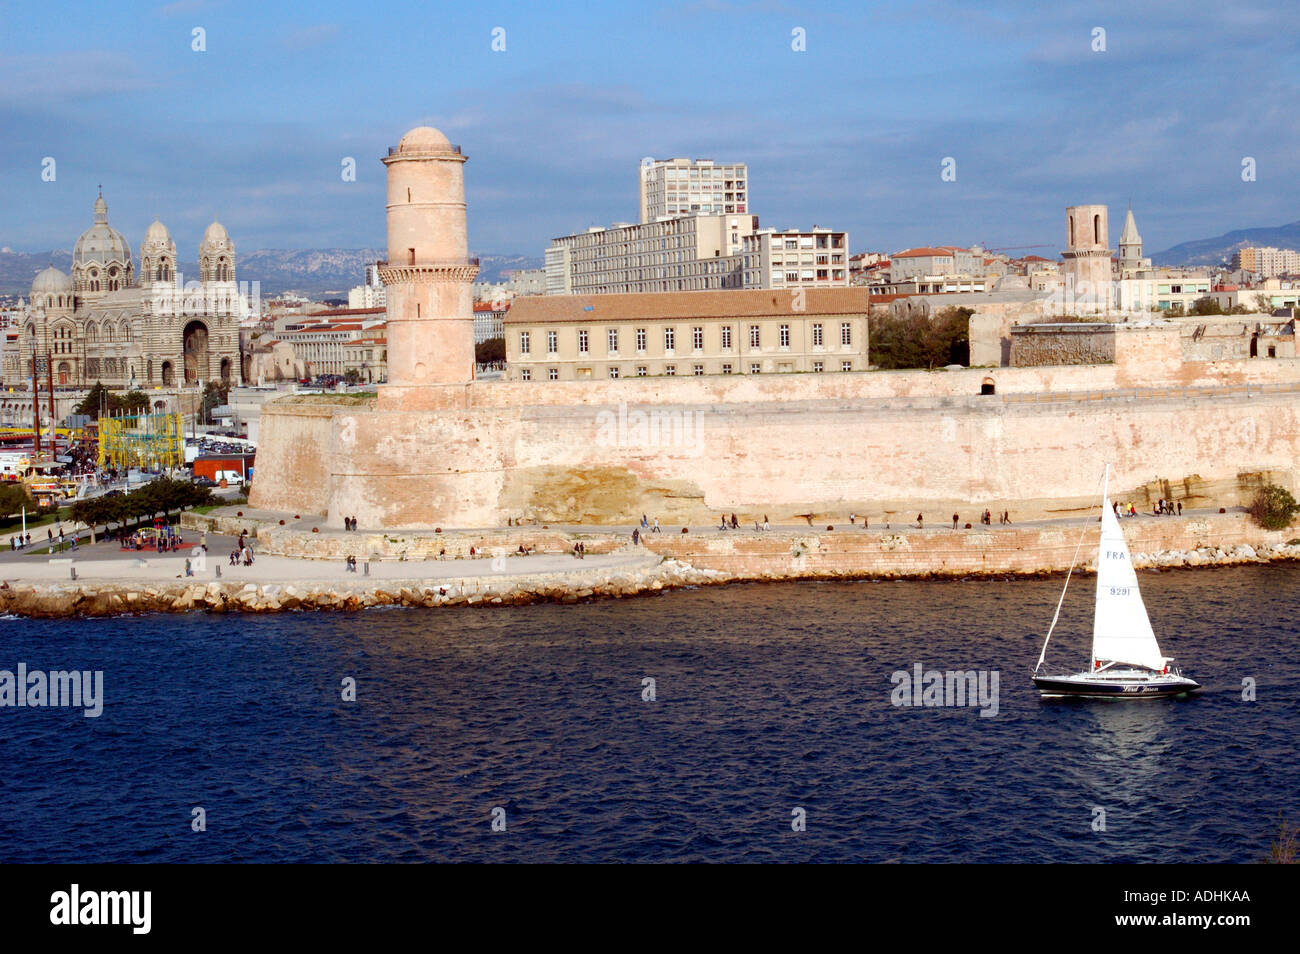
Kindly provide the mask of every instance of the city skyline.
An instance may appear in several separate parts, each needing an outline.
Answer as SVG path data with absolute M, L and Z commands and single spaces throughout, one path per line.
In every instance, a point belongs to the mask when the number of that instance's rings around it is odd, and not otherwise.
M 474 249 L 539 256 L 553 237 L 638 217 L 637 168 L 641 158 L 704 157 L 750 165 L 752 211 L 766 228 L 839 228 L 853 235 L 853 250 L 893 250 L 933 243 L 1063 247 L 1062 207 L 1095 201 L 1119 210 L 1132 201 L 1149 251 L 1232 229 L 1277 225 L 1296 219 L 1295 130 L 1284 115 L 1296 82 L 1274 66 L 1295 53 L 1296 40 L 1272 28 L 1262 5 L 1223 10 L 1161 4 L 1165 17 L 1112 4 L 1063 4 L 1043 13 L 1009 3 L 978 11 L 947 3 L 916 4 L 907 11 L 712 2 L 590 10 L 567 2 L 542 13 L 407 7 L 378 18 L 334 2 L 286 11 L 184 0 L 120 21 L 101 22 L 82 4 L 56 12 L 8 8 L 0 51 L 13 70 L 0 104 L 8 147 L 0 155 L 1 245 L 33 253 L 64 246 L 85 220 L 101 182 L 117 226 L 135 246 L 156 215 L 176 234 L 183 259 L 215 213 L 247 249 L 381 246 L 384 154 L 398 130 L 429 122 L 465 148 L 470 240 Z M 1222 90 L 1250 91 L 1249 107 L 1223 109 Z M 356 161 L 355 183 L 340 175 L 348 158 Z M 955 182 L 940 177 L 948 157 L 955 160 Z M 1254 182 L 1241 176 L 1245 158 L 1255 160 Z M 55 181 L 41 179 L 47 157 L 55 161 Z

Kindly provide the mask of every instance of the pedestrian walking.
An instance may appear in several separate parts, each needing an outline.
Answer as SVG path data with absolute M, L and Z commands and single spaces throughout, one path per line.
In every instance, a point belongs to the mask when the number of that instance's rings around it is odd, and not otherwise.
M 855 513 L 851 512 L 850 515 L 850 523 L 851 525 L 855 525 L 855 517 L 856 517 Z
M 923 529 L 923 515 L 918 512 L 917 519 L 917 525 L 918 529 Z
M 1182 515 L 1182 510 L 1183 508 L 1180 500 L 1177 504 L 1177 515 L 1180 516 Z
M 638 528 L 634 528 L 632 535 L 632 541 L 634 546 L 639 545 L 640 533 Z
M 661 531 L 658 517 L 656 517 L 653 522 L 653 526 L 652 533 L 661 533 Z
M 958 528 L 959 516 L 956 512 L 952 516 L 953 531 Z
M 767 515 L 764 515 L 763 524 L 763 531 L 770 531 L 770 524 Z

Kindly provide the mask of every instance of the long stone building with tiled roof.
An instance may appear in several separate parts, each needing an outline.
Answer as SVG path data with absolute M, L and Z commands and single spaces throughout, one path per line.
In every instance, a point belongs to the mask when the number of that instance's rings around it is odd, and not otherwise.
M 868 368 L 868 289 L 860 287 L 523 297 L 516 300 L 503 322 L 506 331 L 507 379 L 517 381 L 575 380 L 631 377 L 864 371 Z

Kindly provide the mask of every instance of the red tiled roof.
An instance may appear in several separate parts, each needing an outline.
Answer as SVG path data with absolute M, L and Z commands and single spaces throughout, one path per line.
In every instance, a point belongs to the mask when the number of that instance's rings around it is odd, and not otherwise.
M 931 257 L 938 256 L 951 256 L 952 252 L 951 248 L 941 247 L 919 247 L 896 253 L 891 258 Z
M 378 307 L 374 308 L 350 309 L 339 309 L 314 312 L 309 313 L 303 317 L 337 316 L 354 315 L 379 314 L 383 314 L 387 311 L 385 307 Z

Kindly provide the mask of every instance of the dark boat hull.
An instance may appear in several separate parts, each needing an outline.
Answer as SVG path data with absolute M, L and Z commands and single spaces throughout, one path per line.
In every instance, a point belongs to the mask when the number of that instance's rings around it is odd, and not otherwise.
M 1131 680 L 1107 682 L 1078 677 L 1034 677 L 1033 681 L 1043 696 L 1078 697 L 1124 699 L 1142 699 L 1170 697 L 1197 691 L 1202 687 L 1193 680 L 1182 678 L 1159 680 Z

